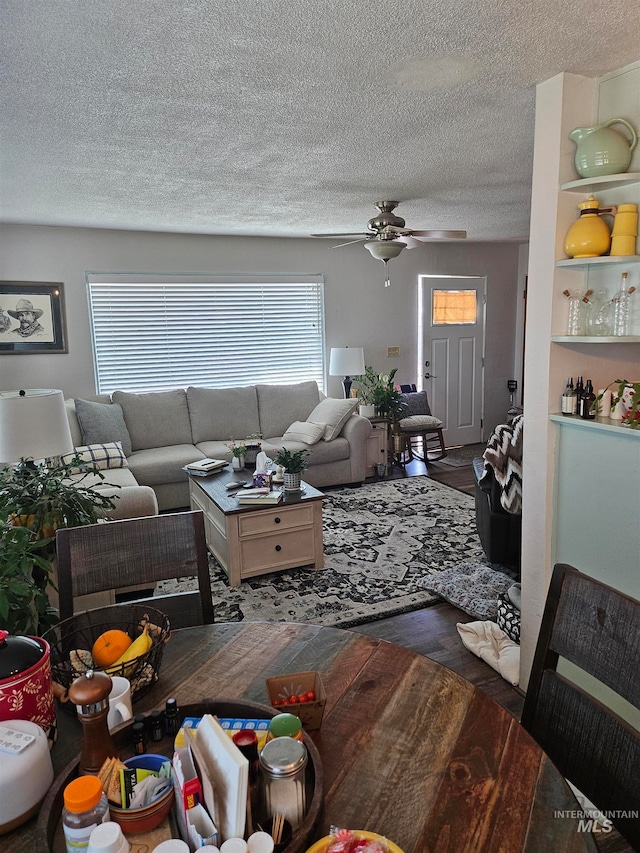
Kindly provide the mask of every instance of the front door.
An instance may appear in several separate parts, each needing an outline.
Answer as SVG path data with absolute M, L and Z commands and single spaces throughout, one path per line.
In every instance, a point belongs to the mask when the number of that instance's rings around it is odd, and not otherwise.
M 422 383 L 429 396 L 432 413 L 444 422 L 443 431 L 446 447 L 482 442 L 484 334 L 485 298 L 486 281 L 485 277 L 433 276 L 420 276 L 422 339 Z

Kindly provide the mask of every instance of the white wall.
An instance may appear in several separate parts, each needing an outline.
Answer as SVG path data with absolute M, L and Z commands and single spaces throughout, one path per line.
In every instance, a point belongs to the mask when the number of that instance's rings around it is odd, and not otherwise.
M 517 310 L 519 245 L 511 243 L 425 244 L 390 262 L 391 288 L 383 287 L 383 264 L 371 258 L 361 244 L 335 249 L 328 240 L 213 236 L 16 225 L 0 226 L 0 281 L 52 281 L 64 283 L 69 354 L 43 355 L 0 355 L 0 390 L 24 387 L 59 387 L 68 397 L 95 393 L 88 318 L 85 271 L 323 273 L 325 278 L 326 346 L 364 346 L 366 362 L 382 372 L 398 366 L 397 382 L 414 382 L 417 345 L 417 291 L 419 274 L 487 275 L 488 289 L 485 394 L 485 432 L 503 420 L 510 401 L 505 381 L 513 376 Z M 328 377 L 328 394 L 342 396 L 340 378 Z M 400 358 L 386 358 L 387 346 L 400 346 Z

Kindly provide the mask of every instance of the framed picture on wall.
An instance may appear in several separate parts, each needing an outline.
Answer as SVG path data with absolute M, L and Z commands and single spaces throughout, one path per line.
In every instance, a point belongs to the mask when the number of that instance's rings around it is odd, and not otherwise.
M 67 353 L 63 289 L 63 284 L 56 282 L 34 282 L 0 281 L 0 354 L 42 354 Z

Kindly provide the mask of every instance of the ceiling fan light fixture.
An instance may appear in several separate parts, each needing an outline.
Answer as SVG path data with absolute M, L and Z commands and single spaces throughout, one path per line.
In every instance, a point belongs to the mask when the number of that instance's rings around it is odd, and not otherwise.
M 365 247 L 375 259 L 386 261 L 397 257 L 407 245 L 399 241 L 381 240 L 372 240 L 364 244 Z

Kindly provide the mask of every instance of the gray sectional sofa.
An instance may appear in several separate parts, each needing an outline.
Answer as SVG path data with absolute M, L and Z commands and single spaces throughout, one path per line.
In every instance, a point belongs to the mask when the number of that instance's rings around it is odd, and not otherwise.
M 365 476 L 367 439 L 371 430 L 370 422 L 352 411 L 357 401 L 324 398 L 314 381 L 293 385 L 261 385 L 220 389 L 197 387 L 139 394 L 119 391 L 112 394 L 65 401 L 74 445 L 84 447 L 119 441 L 123 449 L 120 459 L 105 464 L 100 489 L 121 486 L 115 517 L 128 517 L 189 506 L 188 481 L 183 465 L 207 457 L 232 459 L 228 444 L 259 433 L 263 450 L 272 458 L 280 447 L 309 450 L 308 467 L 303 476 L 312 485 L 319 487 L 363 482 Z

